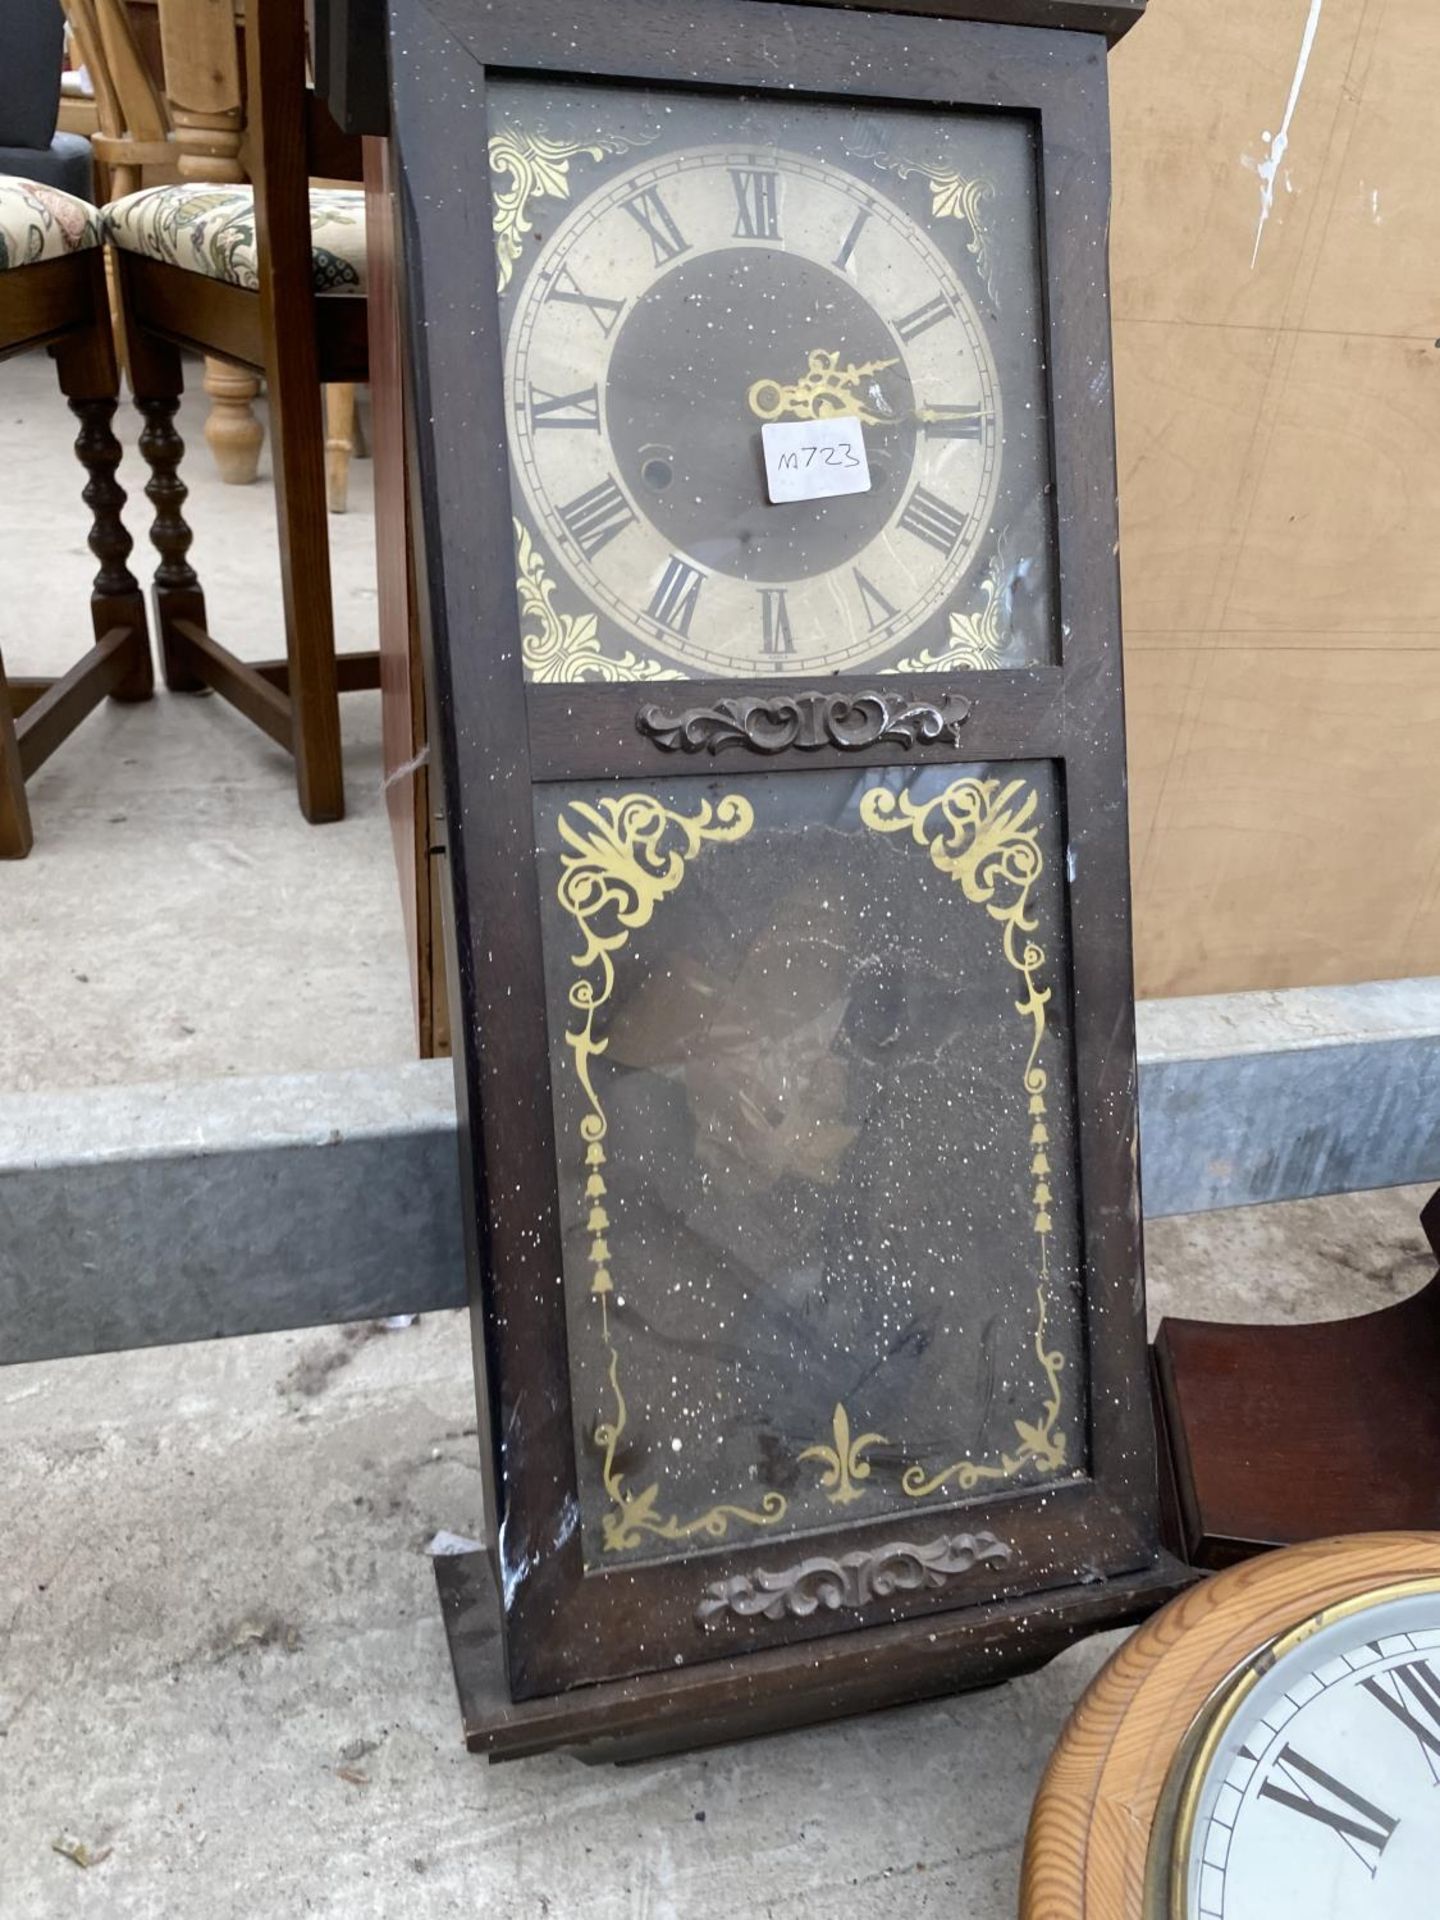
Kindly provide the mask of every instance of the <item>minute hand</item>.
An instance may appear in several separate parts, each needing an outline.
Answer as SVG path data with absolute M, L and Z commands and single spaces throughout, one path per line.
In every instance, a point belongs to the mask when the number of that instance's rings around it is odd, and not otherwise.
M 944 436 L 963 438 L 980 438 L 988 413 L 982 405 L 969 406 L 938 406 L 917 408 L 913 417 L 923 425 L 929 426 Z

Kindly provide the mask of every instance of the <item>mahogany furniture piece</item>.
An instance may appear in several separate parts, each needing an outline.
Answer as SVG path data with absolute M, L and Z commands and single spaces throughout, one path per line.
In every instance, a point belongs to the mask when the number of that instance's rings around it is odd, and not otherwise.
M 368 295 L 380 669 L 386 807 L 391 829 L 410 965 L 417 1050 L 424 1059 L 450 1052 L 442 915 L 445 833 L 439 805 L 439 779 L 433 776 L 428 753 L 429 722 L 410 519 L 410 476 L 407 470 L 400 302 L 393 247 L 394 213 L 389 141 L 368 136 L 364 141 L 369 282 Z
M 1377 1312 L 1341 1321 L 1293 1326 L 1266 1326 L 1165 1319 L 1157 1332 L 1154 1354 L 1160 1419 L 1170 1459 L 1181 1548 L 1194 1565 L 1215 1569 L 1275 1546 L 1340 1534 L 1379 1529 L 1440 1529 L 1440 1391 L 1440 1278 L 1439 1274 L 1418 1295 Z M 1430 1245 L 1440 1259 L 1440 1196 L 1438 1191 L 1420 1217 Z
M 1161 1546 L 1140 1257 L 1106 265 L 1105 8 L 981 5 L 984 22 L 753 0 L 390 0 L 392 123 L 420 489 L 417 550 L 443 772 L 456 960 L 452 977 L 489 1553 L 439 1572 L 468 1740 L 497 1754 L 560 1745 L 634 1753 L 722 1738 L 995 1680 L 1043 1660 L 1075 1634 L 1136 1618 L 1189 1577 Z M 771 507 L 761 454 L 815 457 L 819 422 L 869 479 Z
M 316 89 L 344 131 L 363 135 L 369 332 L 384 788 L 404 918 L 418 1053 L 427 1058 L 450 1053 L 442 902 L 445 891 L 445 836 L 438 776 L 430 766 L 427 697 L 412 545 L 399 286 L 394 255 L 394 196 L 389 143 L 383 8 L 366 17 L 322 2 L 312 10 L 311 47 Z
M 326 516 L 325 447 L 319 396 L 321 383 L 362 382 L 369 376 L 364 297 L 317 298 L 316 276 L 359 270 L 317 250 L 315 219 L 325 217 L 309 189 L 310 178 L 359 179 L 360 143 L 341 134 L 305 83 L 304 17 L 298 0 L 253 0 L 245 34 L 250 171 L 254 199 L 226 209 L 224 259 L 213 256 L 218 215 L 197 199 L 148 202 L 148 195 L 184 195 L 185 189 L 160 187 L 109 208 L 133 368 L 176 405 L 182 388 L 181 346 L 221 357 L 265 375 L 269 397 L 287 641 L 286 658 L 253 664 L 242 660 L 208 631 L 201 592 L 185 556 L 191 537 L 180 512 L 186 492 L 177 474 L 183 446 L 174 429 L 152 439 L 151 458 L 170 501 L 155 600 L 166 684 L 176 692 L 211 688 L 294 755 L 300 808 L 311 822 L 338 820 L 345 813 L 337 695 L 379 685 L 375 653 L 336 655 Z M 202 157 L 232 130 L 174 110 L 180 150 Z M 350 237 L 364 249 L 359 193 L 342 213 Z M 223 9 L 219 25 L 234 54 L 234 23 Z M 253 285 L 236 264 L 253 245 Z M 162 8 L 169 72 L 171 16 Z M 172 22 L 179 35 L 189 15 L 184 7 Z M 204 270 L 193 256 L 210 246 Z
M 90 603 L 95 645 L 61 678 L 7 678 L 0 660 L 0 858 L 23 858 L 34 843 L 24 783 L 106 696 L 126 703 L 151 697 L 153 674 L 143 595 L 126 563 L 133 544 L 120 515 L 126 497 L 115 476 L 122 450 L 110 426 L 117 406 L 118 375 L 111 335 L 98 217 L 87 205 L 59 191 L 0 176 L 0 358 L 43 345 L 54 358 L 61 390 L 80 424 L 75 450 L 88 475 L 83 497 L 93 516 L 88 542 L 99 564 Z M 148 419 L 153 403 L 141 388 L 136 403 Z

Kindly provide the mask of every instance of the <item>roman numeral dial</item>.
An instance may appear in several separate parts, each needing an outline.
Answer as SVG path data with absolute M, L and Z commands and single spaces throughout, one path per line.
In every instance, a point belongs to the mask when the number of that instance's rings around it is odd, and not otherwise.
M 626 301 L 595 292 L 588 292 L 581 287 L 568 267 L 561 267 L 554 276 L 547 297 L 551 301 L 582 308 L 598 327 L 605 339 L 609 339 L 625 309 Z
M 918 486 L 900 516 L 899 524 L 902 529 L 947 555 L 960 540 L 965 530 L 966 516 L 949 503 L 922 487 Z
M 598 387 L 593 385 L 588 388 L 567 394 L 554 394 L 532 386 L 530 397 L 531 424 L 537 430 L 568 430 L 600 432 L 600 408 Z
M 903 342 L 912 343 L 922 335 L 952 317 L 954 310 L 950 298 L 944 294 L 936 296 L 919 307 L 897 319 L 894 324 L 895 330 Z
M 787 592 L 783 589 L 762 589 L 762 644 L 765 655 L 775 657 L 794 655 L 795 645 L 788 607 Z
M 1221 1684 L 1195 1727 L 1205 1743 L 1184 1787 L 1174 1868 L 1185 1895 L 1174 1904 L 1175 1920 L 1343 1920 L 1389 1920 L 1430 1913 L 1440 1900 L 1440 1560 L 1428 1553 L 1435 1570 L 1358 1597 L 1316 1583 L 1312 1602 L 1321 1610 L 1256 1646 L 1232 1685 Z M 1218 1590 L 1213 1614 L 1226 1624 Z
M 1440 1782 L 1440 1702 L 1440 1679 L 1429 1660 L 1419 1660 L 1390 1668 L 1384 1675 L 1368 1677 L 1362 1684 L 1364 1690 L 1414 1736 L 1435 1779 Z
M 636 517 L 616 482 L 610 477 L 574 498 L 559 510 L 561 519 L 586 558 L 591 560 L 613 539 L 627 527 L 636 523 Z
M 1333 1835 L 1373 1873 L 1398 1826 L 1397 1819 L 1352 1787 L 1287 1743 L 1281 1750 L 1273 1772 L 1262 1784 L 1260 1795 Z
M 685 238 L 658 189 L 654 187 L 647 187 L 623 203 L 626 212 L 636 223 L 650 241 L 655 266 L 666 265 L 688 250 L 690 244 Z
M 650 618 L 683 638 L 688 637 L 699 599 L 705 576 L 681 556 L 671 554 L 647 608 Z
M 779 239 L 777 174 L 773 171 L 754 169 L 731 169 L 731 179 L 736 201 L 735 237 L 774 241 Z
M 677 97 L 672 118 L 616 151 L 578 152 L 568 161 L 567 192 L 531 196 L 522 251 L 503 299 L 517 517 L 543 562 L 550 597 L 539 602 L 577 652 L 577 671 L 599 680 L 610 670 L 730 678 L 870 671 L 952 645 L 951 609 L 977 609 L 1001 485 L 1002 396 L 992 348 L 968 286 L 962 234 L 924 216 L 931 195 L 863 163 L 763 143 L 761 108 L 727 119 Z M 799 429 L 847 415 L 860 426 L 869 485 L 775 504 L 768 498 L 761 425 Z M 686 144 L 687 115 L 704 117 L 715 137 Z M 796 455 L 818 474 L 827 462 L 819 447 Z

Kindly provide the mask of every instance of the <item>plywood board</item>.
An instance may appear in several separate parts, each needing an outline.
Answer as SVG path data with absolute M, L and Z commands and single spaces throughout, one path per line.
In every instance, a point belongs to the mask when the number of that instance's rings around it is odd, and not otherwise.
M 1271 986 L 1326 984 L 1385 975 L 1408 956 L 1417 933 L 1417 895 L 1440 859 L 1440 811 L 1434 806 L 1440 714 L 1440 656 L 1329 649 L 1318 652 L 1238 647 L 1198 650 L 1138 880 L 1137 940 L 1149 992 L 1227 991 L 1253 985 L 1258 950 Z M 1180 664 L 1186 650 L 1173 647 L 1162 658 Z
M 1139 991 L 1156 996 L 1440 972 L 1440 467 L 1432 452 L 1440 440 L 1440 203 L 1433 194 L 1431 87 L 1440 57 L 1440 14 L 1386 0 L 1281 0 L 1264 10 L 1232 0 L 1160 0 L 1112 59 L 1115 159 L 1114 239 L 1117 384 Z M 1268 205 L 1259 166 L 1285 137 Z

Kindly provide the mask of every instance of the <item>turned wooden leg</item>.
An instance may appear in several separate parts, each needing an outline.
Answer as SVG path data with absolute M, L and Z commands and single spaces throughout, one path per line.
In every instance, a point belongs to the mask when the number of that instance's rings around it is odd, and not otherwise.
M 265 429 L 251 410 L 261 382 L 252 372 L 227 361 L 206 357 L 203 386 L 212 403 L 204 431 L 221 480 L 228 485 L 251 484 L 256 478 Z
M 33 837 L 8 687 L 2 658 L 0 658 L 0 859 L 23 858 L 32 849 Z
M 149 537 L 159 556 L 153 584 L 154 602 L 166 685 L 173 691 L 203 691 L 205 684 L 187 662 L 184 637 L 178 630 L 179 621 L 189 621 L 208 632 L 203 591 L 187 557 L 193 536 L 181 512 L 188 491 L 178 471 L 185 445 L 174 423 L 183 382 L 179 352 L 137 329 L 131 344 L 136 406 L 145 422 L 139 445 L 151 472 L 145 490 L 154 512 Z
M 335 383 L 324 386 L 326 424 L 325 454 L 327 506 L 331 514 L 347 512 L 349 467 L 355 444 L 356 390 L 351 383 Z
M 97 642 L 118 626 L 127 629 L 131 636 L 128 651 L 129 666 L 123 678 L 111 689 L 111 698 L 124 702 L 147 700 L 153 692 L 154 680 L 143 594 L 127 563 L 134 543 L 120 516 L 127 497 L 115 476 L 123 451 L 111 427 L 118 401 L 113 397 L 71 397 L 67 400 L 80 425 L 74 449 L 88 476 L 82 496 L 93 517 L 87 541 L 99 565 L 91 596 L 92 624 Z

